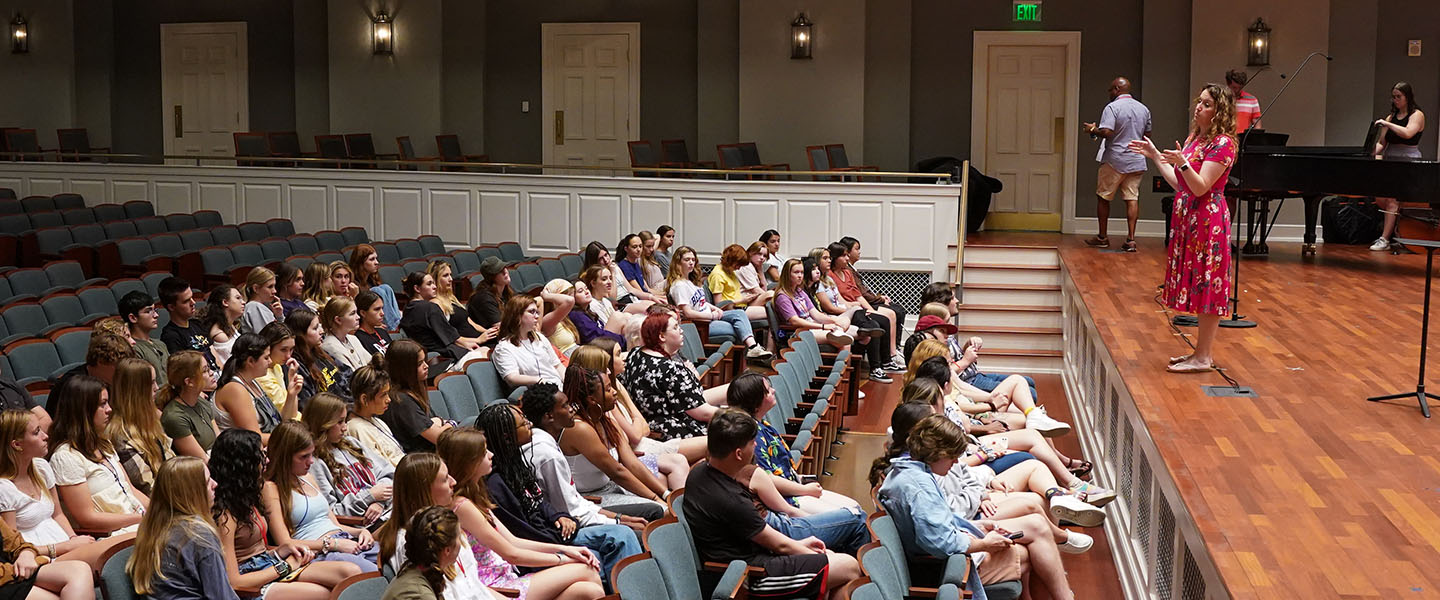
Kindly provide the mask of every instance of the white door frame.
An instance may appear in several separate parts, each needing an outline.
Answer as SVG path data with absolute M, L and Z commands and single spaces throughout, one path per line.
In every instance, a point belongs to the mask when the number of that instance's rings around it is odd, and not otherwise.
M 597 23 L 542 23 L 542 104 L 541 108 L 543 164 L 555 164 L 553 155 L 554 125 L 552 94 L 554 87 L 548 67 L 552 53 L 556 50 L 552 45 L 553 36 L 569 34 L 627 34 L 629 41 L 629 117 L 627 125 L 627 140 L 639 139 L 640 122 L 640 22 L 601 22 Z
M 212 23 L 169 23 L 161 24 L 161 38 L 160 43 L 162 91 L 162 136 L 164 140 L 164 154 L 173 154 L 174 130 L 172 99 L 177 90 L 172 90 L 165 70 L 167 51 L 167 40 L 172 35 L 192 33 L 236 33 L 238 42 L 237 48 L 239 72 L 238 85 L 240 90 L 238 107 L 239 117 L 236 131 L 249 131 L 248 96 L 248 46 L 246 22 L 214 22 Z
M 985 168 L 985 156 L 988 134 L 988 59 L 990 46 L 1062 46 L 1066 49 L 1065 114 L 1066 127 L 1064 131 L 1062 177 L 1062 210 L 1061 229 L 1063 233 L 1073 233 L 1075 228 L 1076 179 L 1079 112 L 1081 31 L 974 31 L 972 62 L 972 91 L 970 153 L 972 165 L 983 172 Z

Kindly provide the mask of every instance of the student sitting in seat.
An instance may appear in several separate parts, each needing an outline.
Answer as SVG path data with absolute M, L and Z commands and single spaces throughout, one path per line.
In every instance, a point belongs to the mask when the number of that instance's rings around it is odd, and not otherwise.
M 454 422 L 446 422 L 433 415 L 425 388 L 429 372 L 424 349 L 412 340 L 397 340 L 383 359 L 391 386 L 388 393 L 389 405 L 380 416 L 398 444 L 407 452 L 433 451 L 440 434 L 454 426 Z
M 647 420 L 653 433 L 658 433 L 663 440 L 704 436 L 705 426 L 724 401 L 726 386 L 704 389 L 692 364 L 673 358 L 683 344 L 684 338 L 676 316 L 668 313 L 647 315 L 641 327 L 643 347 L 629 352 L 626 361 L 627 387 L 632 394 L 636 405 Z M 682 259 L 677 254 L 676 259 L 677 263 Z
M 731 336 L 738 344 L 747 348 L 747 358 L 767 359 L 773 355 L 755 339 L 747 311 L 743 309 L 722 309 L 709 302 L 705 295 L 699 269 L 697 253 L 692 248 L 685 246 L 676 250 L 671 265 L 671 270 L 667 278 L 667 287 L 670 299 L 687 320 L 696 321 L 707 325 L 709 336 Z M 763 316 L 763 305 L 760 309 Z
M 381 561 L 398 574 L 384 597 L 411 600 L 424 597 L 439 600 L 502 600 L 481 582 L 478 564 L 455 515 L 448 505 L 453 502 L 454 479 L 445 472 L 443 463 L 434 454 L 416 453 L 397 474 L 397 495 L 393 517 L 376 533 L 381 549 Z M 440 496 L 441 503 L 437 505 L 436 496 Z
M 466 306 L 460 302 L 456 296 L 450 263 L 442 260 L 434 260 L 428 264 L 426 271 L 436 283 L 436 295 L 431 301 L 439 307 L 450 323 L 462 337 L 475 338 L 479 344 L 485 345 L 496 335 L 492 328 L 482 327 L 470 317 Z
M 404 449 L 381 416 L 389 407 L 391 384 L 384 355 L 373 355 L 371 363 L 355 371 L 351 381 L 351 394 L 353 401 L 350 418 L 347 422 L 348 432 L 369 451 L 383 458 L 393 469 L 405 455 Z
M 330 292 L 334 295 L 342 295 L 354 298 L 362 291 L 356 280 L 353 269 L 347 261 L 338 260 L 333 262 L 329 265 L 330 281 Z M 317 303 L 317 308 L 322 305 Z
M 777 403 L 775 392 L 767 378 L 755 372 L 747 372 L 732 380 L 727 397 L 729 407 L 742 410 L 757 420 L 755 461 L 760 475 L 768 476 L 771 481 L 762 486 L 751 485 L 772 510 L 793 516 L 803 516 L 837 510 L 855 510 L 858 514 L 859 504 L 855 500 L 830 490 L 824 490 L 818 482 L 802 484 L 794 468 L 794 459 L 780 432 L 764 418 Z
M 117 367 L 111 397 L 111 417 L 104 434 L 111 441 L 128 478 L 140 492 L 147 495 L 151 494 L 155 474 L 165 461 L 175 456 L 171 439 L 165 434 L 160 422 L 161 414 L 155 403 L 156 385 L 153 365 L 136 357 L 122 360 Z
M 348 410 L 344 399 L 329 393 L 320 393 L 311 399 L 302 416 L 315 446 L 316 458 L 309 471 L 330 503 L 331 510 L 338 515 L 363 517 L 365 526 L 369 527 L 388 518 L 392 495 L 393 466 L 386 459 L 371 451 L 348 434 L 347 414 Z
M 211 514 L 211 505 L 216 484 L 203 461 L 193 457 L 181 457 L 165 464 L 156 476 L 156 501 L 139 525 L 132 556 L 125 566 L 137 594 L 157 600 L 181 600 L 197 598 L 238 600 L 228 576 L 220 539 Z
M 603 508 L 656 521 L 665 513 L 664 497 L 670 490 L 682 486 L 689 467 L 684 458 L 671 454 L 666 460 L 666 477 L 662 479 L 643 465 L 608 414 L 615 405 L 616 398 L 607 380 L 594 370 L 574 365 L 566 369 L 564 394 L 578 419 L 559 443 L 573 475 L 574 485 L 584 494 L 599 496 Z
M 210 336 L 210 353 L 217 363 L 223 365 L 228 359 L 236 339 L 245 327 L 242 319 L 246 303 L 238 289 L 227 284 L 220 284 L 213 289 L 208 297 L 209 301 L 199 316 L 200 325 Z
M 168 364 L 169 384 L 156 394 L 156 404 L 161 407 L 160 424 L 166 436 L 173 440 L 172 445 L 176 454 L 205 459 L 220 430 L 214 421 L 217 410 L 208 395 L 216 389 L 217 372 L 211 368 L 200 353 L 188 349 L 171 356 Z
M 674 439 L 664 442 L 650 437 L 650 427 L 643 414 L 635 404 L 622 381 L 626 370 L 626 357 L 619 344 L 609 339 L 598 339 L 576 350 L 571 364 L 593 370 L 604 375 L 610 389 L 606 393 L 613 393 L 617 399 L 614 408 L 610 410 L 609 416 L 625 435 L 629 444 L 641 461 L 648 469 L 657 474 L 661 473 L 660 462 L 663 456 L 677 453 L 683 456 L 688 465 L 705 457 L 705 442 L 703 436 L 685 439 Z
M 411 299 L 399 324 L 409 338 L 421 344 L 426 351 L 439 353 L 450 364 L 461 366 L 470 359 L 485 357 L 485 352 L 475 353 L 482 348 L 479 338 L 462 336 L 442 310 L 433 300 L 437 297 L 438 289 L 432 276 L 422 271 L 408 274 L 404 281 L 406 295 Z
M 633 233 L 624 235 L 617 246 L 616 255 L 624 257 L 616 263 L 620 270 L 624 288 L 628 290 L 638 300 L 664 303 L 664 296 L 657 290 L 652 290 L 644 271 L 644 243 L 639 235 Z
M 271 364 L 271 353 L 265 339 L 256 334 L 242 334 L 236 341 L 231 356 L 219 378 L 221 388 L 215 393 L 216 421 L 221 430 L 239 428 L 254 431 L 268 441 L 269 434 L 284 418 L 292 418 L 297 412 L 298 402 L 297 397 L 304 382 L 298 372 L 291 371 L 285 380 L 287 401 L 284 415 L 278 410 L 256 380 L 269 372 Z
M 287 316 L 295 310 L 301 308 L 308 308 L 305 302 L 304 293 L 306 282 L 305 274 L 301 269 L 287 262 L 282 262 L 276 270 L 277 285 L 276 294 L 282 307 L 283 317 Z
M 335 295 L 331 277 L 331 269 L 329 265 L 316 261 L 306 267 L 304 274 L 305 285 L 301 295 L 307 308 L 317 312 Z
M 367 290 L 356 296 L 355 303 L 360 315 L 360 327 L 353 333 L 360 341 L 367 352 L 372 355 L 384 353 L 393 341 L 389 332 L 385 327 L 383 319 L 383 302 L 380 297 L 373 292 Z
M 277 279 L 274 273 L 265 267 L 256 266 L 248 273 L 244 287 L 247 300 L 243 313 L 242 319 L 247 331 L 257 333 L 269 324 L 283 318 L 283 307 L 276 293 Z
M 639 297 L 628 286 L 626 282 L 627 278 L 618 263 L 614 262 L 608 249 L 598 241 L 592 241 L 585 249 L 583 258 L 582 271 L 596 265 L 603 267 L 610 273 L 612 284 L 607 295 L 602 296 L 611 300 L 616 308 L 630 314 L 644 314 L 654 301 Z M 592 285 L 592 290 L 598 294 L 599 290 Z
M 499 328 L 499 340 L 492 355 L 492 360 L 499 376 L 510 386 L 516 387 L 543 382 L 558 384 L 561 378 L 562 362 L 554 347 L 539 331 L 541 318 L 539 306 L 531 296 L 516 295 L 505 304 Z
M 131 532 L 136 530 L 150 500 L 131 483 L 105 431 L 111 415 L 108 392 L 104 383 L 98 379 L 87 375 L 76 375 L 60 386 L 51 398 L 61 399 L 52 423 L 49 441 L 50 453 L 49 458 L 61 502 L 76 526 L 84 530 L 110 532 Z
M 311 397 L 322 392 L 328 392 L 347 397 L 349 392 L 348 381 L 354 370 L 346 363 L 336 360 L 322 346 L 325 331 L 320 316 L 305 308 L 294 311 L 285 320 L 285 324 L 295 335 L 294 355 L 296 370 L 303 380 L 303 385 L 296 398 L 298 411 L 303 409 Z M 333 300 L 337 312 L 341 303 L 352 304 L 348 299 Z M 358 341 L 347 335 L 350 340 L 358 346 Z
M 368 244 L 359 244 L 352 251 L 348 264 L 358 291 L 366 289 L 373 291 L 382 298 L 384 305 L 385 323 L 387 329 L 393 329 L 400 325 L 402 315 L 394 289 L 380 279 L 378 255 L 374 247 Z M 342 294 L 341 288 L 337 285 L 336 294 Z M 336 274 L 332 265 L 332 280 Z
M 370 354 L 356 334 L 360 330 L 361 320 L 357 306 L 354 301 L 347 297 L 337 297 L 326 303 L 320 312 L 322 326 L 325 333 L 319 346 L 330 358 L 352 370 L 360 368 L 369 362 Z
M 760 287 L 748 254 L 745 247 L 732 243 L 722 251 L 720 263 L 711 270 L 706 282 L 716 302 L 732 302 L 735 308 L 743 310 L 750 319 L 765 319 L 767 315 L 764 306 L 774 294 Z M 742 282 L 742 274 L 749 267 L 747 275 L 749 282 Z
M 261 494 L 269 529 L 275 541 L 281 545 L 298 544 L 315 553 L 315 560 L 345 562 L 358 566 L 361 572 L 372 572 L 378 570 L 377 562 L 378 550 L 368 529 L 339 525 L 329 507 L 330 502 L 309 470 L 315 459 L 315 446 L 304 424 L 297 421 L 287 421 L 276 428 L 266 446 L 267 465 Z

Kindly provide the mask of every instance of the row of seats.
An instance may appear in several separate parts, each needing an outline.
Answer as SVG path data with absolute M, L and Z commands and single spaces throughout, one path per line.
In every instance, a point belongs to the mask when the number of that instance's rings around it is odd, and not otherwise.
M 86 277 L 80 264 L 73 260 L 61 260 L 47 263 L 41 268 L 33 268 L 11 269 L 0 273 L 0 301 L 7 304 L 18 301 L 33 300 L 58 292 L 75 291 L 87 286 L 104 283 L 104 279 Z
M 194 233 L 190 239 L 180 239 L 183 249 L 175 251 L 175 240 L 161 236 L 124 242 L 118 250 L 123 270 L 149 269 L 168 270 L 207 289 L 221 283 L 239 284 L 252 267 L 263 266 L 277 267 L 279 263 L 304 258 L 331 261 L 344 259 L 343 252 L 353 244 L 346 245 L 347 236 L 335 231 L 324 231 L 314 235 L 306 233 L 297 234 L 288 220 L 278 219 L 266 223 L 276 225 L 274 235 L 256 240 L 232 241 L 224 227 Z M 369 234 L 359 227 L 349 229 L 355 244 L 366 243 Z M 300 262 L 297 266 L 307 266 L 309 262 Z
M 105 223 L 122 220 L 154 216 L 153 205 L 147 201 L 138 200 L 120 204 L 101 204 L 94 206 L 69 207 L 59 210 L 46 210 L 38 211 L 16 210 L 0 213 L 0 233 L 19 235 L 31 230 L 69 225 L 76 225 L 92 223 Z M 65 195 L 83 203 L 83 199 L 74 193 Z M 49 200 L 49 197 L 33 197 Z M 7 201 L 0 201 L 2 205 Z M 8 201 L 14 203 L 19 201 Z
M 117 315 L 119 298 L 132 291 L 145 291 L 153 297 L 157 297 L 159 282 L 171 275 L 165 272 L 145 273 L 142 278 L 125 278 L 107 282 L 103 280 L 88 280 L 86 285 L 77 288 L 52 291 L 38 298 L 28 295 L 13 298 L 0 307 L 0 346 L 24 337 L 48 335 L 50 331 L 63 327 L 89 324 L 101 318 Z
M 194 213 L 177 213 L 161 217 L 153 216 L 102 223 L 48 228 L 30 231 L 18 237 L 17 264 L 36 266 L 50 260 L 71 259 L 79 261 L 87 273 L 112 277 L 121 276 L 116 271 L 103 269 L 100 258 L 106 245 L 113 241 L 135 237 L 221 227 L 223 223 L 221 215 L 213 209 Z
M 0 188 L 0 215 L 62 211 L 69 209 L 84 208 L 86 204 L 82 196 L 74 193 L 64 193 L 53 196 L 33 195 L 18 200 L 14 190 L 9 188 Z

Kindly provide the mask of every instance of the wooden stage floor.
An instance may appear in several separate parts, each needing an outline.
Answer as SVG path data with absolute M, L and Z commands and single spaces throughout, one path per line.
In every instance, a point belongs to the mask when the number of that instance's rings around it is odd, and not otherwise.
M 1220 329 L 1215 361 L 1243 385 L 1254 387 L 1259 398 L 1209 398 L 1200 386 L 1226 384 L 1217 373 L 1182 375 L 1164 372 L 1167 357 L 1189 351 L 1166 324 L 1166 315 L 1153 299 L 1164 272 L 1165 249 L 1159 239 L 1141 239 L 1139 253 L 1107 253 L 1084 247 L 1079 236 L 1048 236 L 1061 250 L 1061 256 L 1182 497 L 1232 598 L 1440 598 L 1440 419 L 1423 419 L 1413 398 L 1384 404 L 1366 402 L 1367 397 L 1415 389 L 1424 278 L 1424 255 L 1394 256 L 1351 246 L 1321 245 L 1317 257 L 1301 259 L 1298 244 L 1273 243 L 1268 258 L 1245 258 L 1241 266 L 1241 313 L 1260 324 L 1255 329 Z M 982 236 L 990 242 L 1026 243 L 1035 236 L 999 233 Z

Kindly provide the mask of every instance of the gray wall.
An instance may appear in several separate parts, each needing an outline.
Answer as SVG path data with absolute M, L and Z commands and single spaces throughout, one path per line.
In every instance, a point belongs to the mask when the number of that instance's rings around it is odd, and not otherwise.
M 75 59 L 74 32 L 72 26 L 72 2 L 68 0 L 0 0 L 0 43 L 0 114 L 0 127 L 22 127 L 36 129 L 41 147 L 52 148 L 56 147 L 56 129 L 70 127 L 74 118 L 75 96 L 73 72 Z M 24 15 L 30 40 L 30 53 L 12 55 L 8 24 L 17 11 Z
M 484 30 L 488 2 L 484 0 L 446 0 L 443 5 L 442 112 L 443 133 L 457 133 L 462 140 L 469 140 L 471 153 L 483 153 L 485 108 L 484 97 L 484 82 L 486 50 L 484 37 L 474 33 Z M 412 142 L 420 155 L 433 155 L 434 138 L 418 132 Z
M 114 0 L 114 75 L 111 99 L 112 141 L 116 152 L 163 154 L 160 25 L 166 23 L 243 21 L 247 23 L 249 128 L 256 131 L 295 129 L 295 100 L 294 23 L 291 0 L 249 0 L 242 2 L 223 0 Z
M 1377 38 L 1372 119 L 1388 113 L 1390 88 L 1398 81 L 1408 81 L 1414 88 L 1417 103 L 1427 115 L 1427 130 L 1420 144 L 1423 156 L 1433 160 L 1436 156 L 1436 143 L 1440 134 L 1440 97 L 1440 24 L 1440 2 L 1404 2 L 1396 0 L 1380 0 Z M 1423 52 L 1421 57 L 1408 57 L 1405 52 L 1408 39 L 1422 39 Z
M 484 148 L 494 161 L 542 162 L 540 25 L 547 22 L 640 22 L 641 48 L 640 130 L 642 138 L 654 140 L 683 137 L 695 149 L 697 137 L 697 4 L 673 0 L 489 0 L 483 31 L 485 39 Z M 521 101 L 530 101 L 530 113 L 521 113 Z
M 75 45 L 75 117 L 74 126 L 86 128 L 92 147 L 111 147 L 111 109 L 114 68 L 114 53 L 113 0 L 74 0 L 75 14 L 83 14 L 86 18 L 74 20 L 74 37 L 82 42 Z
M 911 0 L 866 0 L 865 5 L 864 127 L 864 163 L 889 171 L 908 171 L 910 167 L 911 33 Z
M 1377 46 L 1378 0 L 1349 0 L 1331 3 L 1329 29 L 1329 51 L 1334 60 L 1329 63 L 1329 78 L 1326 91 L 1325 140 L 1326 145 L 1358 145 L 1363 141 L 1366 129 L 1376 117 L 1372 114 L 1375 101 L 1375 71 Z
M 409 135 L 421 139 L 441 129 L 441 45 L 442 16 L 440 0 L 408 0 L 402 4 L 393 2 L 387 7 L 394 19 L 394 46 L 392 55 L 373 54 L 372 15 L 378 12 L 377 4 L 352 0 L 329 0 L 329 121 L 332 134 L 372 132 L 377 153 L 394 153 L 396 136 Z
M 913 0 L 913 32 L 910 131 L 911 162 L 940 155 L 968 159 L 970 144 L 972 33 L 977 30 L 1011 30 L 1036 29 L 1011 22 L 1010 3 L 963 3 L 944 0 Z M 1135 97 L 1147 103 L 1145 82 L 1139 79 L 1142 51 L 1141 13 L 1143 0 L 1095 0 L 1083 3 L 1054 3 L 1044 5 L 1044 30 L 1082 31 L 1080 117 L 1082 121 L 1095 121 L 1108 100 L 1107 89 L 1114 76 L 1123 75 L 1135 79 Z M 1076 187 L 1078 216 L 1093 216 L 1096 167 L 1085 155 L 1095 149 L 1082 141 Z M 1116 15 L 1134 15 L 1132 19 L 1120 19 Z
M 314 135 L 328 133 L 330 129 L 329 108 L 329 39 L 328 8 L 326 0 L 294 0 L 294 44 L 295 130 L 302 141 L 302 148 L 308 148 L 309 144 L 305 140 L 312 140 Z
M 737 141 L 739 136 L 739 4 L 728 0 L 695 0 L 697 5 L 697 142 L 689 146 L 692 158 L 698 160 L 717 161 L 715 145 Z
M 1166 144 L 1172 140 L 1182 140 L 1186 137 L 1190 110 L 1191 91 L 1189 66 L 1191 2 L 1187 0 L 1145 0 L 1143 9 L 1142 64 L 1140 79 L 1145 92 L 1143 98 L 1152 115 L 1152 138 L 1158 144 Z M 1152 168 L 1141 181 L 1140 214 L 1142 219 L 1162 219 L 1162 198 L 1164 194 L 1152 192 L 1151 178 L 1158 174 Z M 1083 195 L 1077 199 L 1077 213 L 1094 216 L 1093 187 L 1076 190 Z

